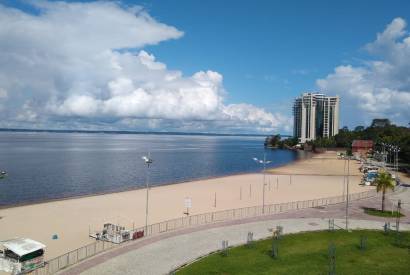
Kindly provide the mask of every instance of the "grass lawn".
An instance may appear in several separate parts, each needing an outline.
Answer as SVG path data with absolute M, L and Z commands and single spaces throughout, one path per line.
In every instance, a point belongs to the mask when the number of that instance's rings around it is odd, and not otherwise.
M 373 208 L 364 208 L 364 212 L 369 215 L 384 217 L 387 217 L 396 218 L 398 213 L 397 211 L 391 211 L 385 210 L 383 213 L 381 210 Z M 404 214 L 400 213 L 400 217 L 406 216 Z
M 381 231 L 360 230 L 349 233 L 343 230 L 338 230 L 333 232 L 323 231 L 284 235 L 279 244 L 279 256 L 276 260 L 270 256 L 272 245 L 272 239 L 263 240 L 255 242 L 252 247 L 241 246 L 230 249 L 227 256 L 215 253 L 181 269 L 177 273 L 178 275 L 189 274 L 275 274 L 329 274 L 329 259 L 328 252 L 330 243 L 334 243 L 336 248 L 336 274 L 410 274 L 410 232 L 401 233 L 402 239 L 400 246 L 395 241 L 395 233 L 386 235 Z M 367 248 L 363 252 L 359 247 L 361 235 L 367 236 Z

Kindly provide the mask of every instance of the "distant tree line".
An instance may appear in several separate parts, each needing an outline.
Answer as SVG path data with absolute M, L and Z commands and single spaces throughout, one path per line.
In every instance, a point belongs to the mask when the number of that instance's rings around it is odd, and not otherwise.
M 351 130 L 349 130 L 346 126 L 339 130 L 339 133 L 333 137 L 327 138 L 319 138 L 314 141 L 311 141 L 310 144 L 315 147 L 326 147 L 324 148 L 338 147 L 351 148 L 353 140 L 359 139 L 362 140 L 372 140 L 378 150 L 381 150 L 380 143 L 386 143 L 399 146 L 401 150 L 399 153 L 399 159 L 407 163 L 410 163 L 410 128 L 391 124 L 389 120 L 385 119 L 374 119 L 370 127 L 358 126 Z
M 380 144 L 385 143 L 392 144 L 400 147 L 399 157 L 400 161 L 410 164 L 410 128 L 395 125 L 390 123 L 389 119 L 374 119 L 372 123 L 369 127 L 359 126 L 355 127 L 353 130 L 349 130 L 346 126 L 339 130 L 339 133 L 333 137 L 325 138 L 318 138 L 315 140 L 307 143 L 314 148 L 345 148 L 349 151 L 351 151 L 352 142 L 357 139 L 364 140 L 372 140 L 378 150 L 381 150 Z M 266 138 L 265 142 L 265 146 L 276 148 L 294 148 L 294 146 L 298 144 L 298 138 L 290 138 L 282 139 L 280 135 L 274 135 Z
M 298 139 L 294 137 L 286 138 L 287 139 L 282 139 L 281 135 L 274 135 L 272 136 L 268 136 L 265 141 L 265 146 L 273 148 L 287 149 L 291 149 L 292 148 L 296 145 L 298 144 Z

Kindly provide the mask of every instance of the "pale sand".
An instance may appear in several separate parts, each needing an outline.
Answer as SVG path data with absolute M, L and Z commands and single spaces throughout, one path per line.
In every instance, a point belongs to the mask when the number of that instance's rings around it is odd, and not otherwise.
M 345 175 L 345 170 L 347 173 L 347 161 L 343 160 L 337 158 L 336 152 L 331 151 L 320 154 L 314 155 L 312 158 L 301 161 L 298 161 L 290 165 L 283 166 L 269 171 L 275 174 L 294 174 L 323 175 Z M 355 160 L 350 160 L 350 174 L 358 176 L 362 175 L 358 168 L 360 167 L 360 163 Z
M 146 189 L 58 201 L 4 209 L 0 210 L 0 241 L 14 237 L 28 237 L 39 241 L 47 245 L 46 259 L 49 259 L 93 242 L 88 236 L 89 227 L 96 229 L 106 221 L 121 222 L 128 227 L 132 227 L 133 222 L 137 228 L 145 224 L 145 203 Z M 150 203 L 149 224 L 184 216 L 184 197 L 192 197 L 190 215 L 227 209 L 253 206 L 262 204 L 262 174 L 245 174 L 156 187 L 150 189 Z M 266 204 L 319 198 L 342 195 L 344 191 L 343 167 L 344 161 L 336 159 L 335 152 L 310 159 L 301 161 L 273 170 L 273 174 L 267 174 L 266 179 L 267 184 L 265 198 Z M 351 193 L 370 190 L 371 187 L 359 186 L 360 176 L 352 176 L 350 188 Z M 358 165 L 355 161 L 351 161 L 351 172 L 357 173 Z M 293 171 L 297 174 L 315 174 L 313 175 L 279 175 L 278 173 L 288 174 Z M 58 234 L 58 240 L 52 240 L 52 234 Z M 320 176 L 324 175 L 335 174 L 338 176 Z M 216 194 L 216 208 L 215 204 L 215 192 Z M 277 189 L 277 178 L 279 183 Z

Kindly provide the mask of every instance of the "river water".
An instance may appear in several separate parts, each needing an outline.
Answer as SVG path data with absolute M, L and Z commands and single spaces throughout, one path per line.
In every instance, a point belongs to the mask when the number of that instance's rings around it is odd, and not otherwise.
M 146 167 L 141 157 L 149 152 L 154 161 L 150 171 L 151 185 L 160 185 L 204 178 L 260 171 L 263 167 L 252 160 L 253 157 L 262 158 L 265 151 L 268 160 L 273 161 L 267 167 L 281 166 L 299 158 L 296 152 L 288 150 L 265 150 L 263 146 L 264 137 L 222 136 L 130 134 L 61 133 L 30 132 L 0 132 L 0 170 L 7 170 L 8 176 L 4 179 L 0 179 L 0 206 L 30 203 L 75 196 L 121 191 L 145 186 Z

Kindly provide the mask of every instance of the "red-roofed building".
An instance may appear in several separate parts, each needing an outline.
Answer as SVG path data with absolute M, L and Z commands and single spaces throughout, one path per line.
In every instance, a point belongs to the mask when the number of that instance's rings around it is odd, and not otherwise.
M 358 155 L 359 155 L 362 157 L 366 157 L 367 153 L 371 152 L 373 148 L 373 141 L 371 140 L 354 140 L 352 144 L 352 153 Z

